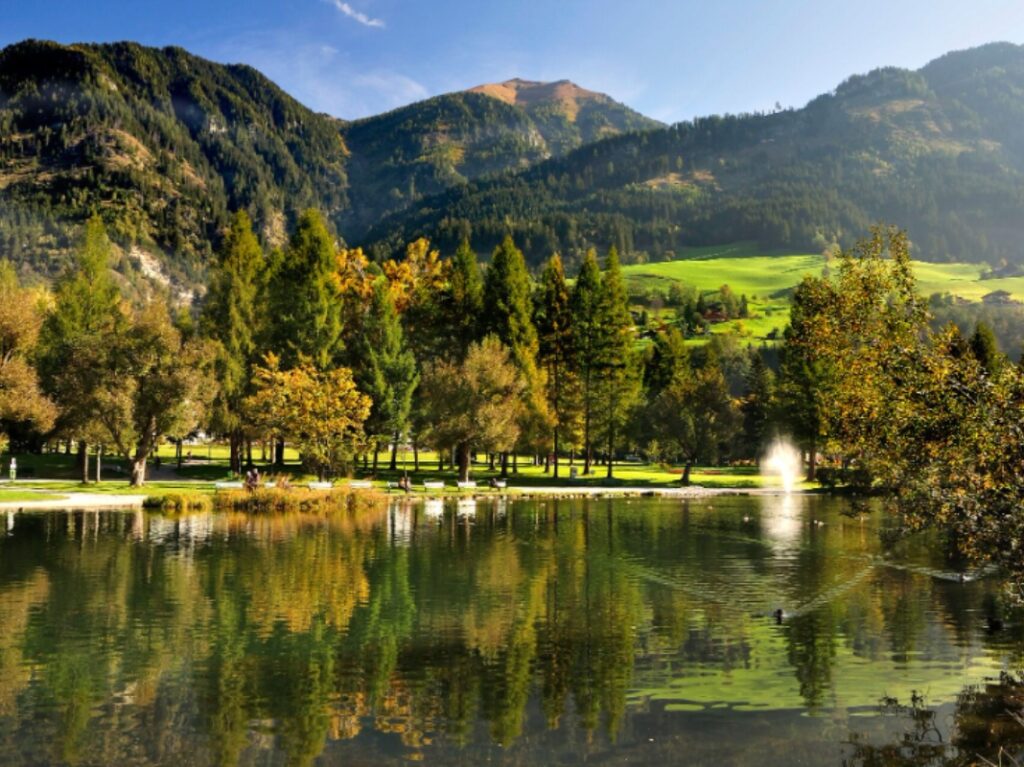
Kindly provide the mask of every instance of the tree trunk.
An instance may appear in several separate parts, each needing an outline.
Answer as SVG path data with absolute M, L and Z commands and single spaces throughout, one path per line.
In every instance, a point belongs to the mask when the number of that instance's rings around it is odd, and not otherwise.
M 97 449 L 95 469 L 95 480 L 97 484 L 101 483 L 101 478 L 103 446 L 101 445 L 97 445 Z
M 375 440 L 373 450 L 373 455 L 372 470 L 373 474 L 377 474 L 378 466 L 379 447 Z
M 513 451 L 512 460 L 513 474 L 518 474 L 518 456 L 517 451 Z
M 489 456 L 489 470 L 494 472 L 495 468 L 496 454 L 490 451 Z
M 183 440 L 179 438 L 176 441 L 176 454 L 177 470 L 180 471 L 182 467 L 183 457 Z
M 500 476 L 503 478 L 507 478 L 508 474 L 508 459 L 509 455 L 508 452 L 501 452 L 501 463 Z
M 459 481 L 469 481 L 470 473 L 470 445 L 467 441 L 458 445 L 456 449 Z
M 553 478 L 557 479 L 559 476 L 559 431 L 557 427 L 554 429 L 553 450 Z
M 684 466 L 684 470 L 681 479 L 681 485 L 686 486 L 690 485 L 691 462 L 687 461 Z
M 248 465 L 253 465 L 253 461 L 252 442 L 250 439 L 245 439 L 246 452 L 247 462 Z
M 285 460 L 285 443 L 283 439 L 276 439 L 274 447 L 275 457 L 274 462 L 276 466 L 283 467 Z
M 414 441 L 413 443 L 414 463 L 414 471 L 419 473 L 419 464 L 418 443 Z
M 89 463 L 88 444 L 84 441 L 80 441 L 78 445 L 78 460 L 82 473 L 82 484 L 89 484 Z
M 144 485 L 146 477 L 146 468 L 147 454 L 137 452 L 132 461 L 131 468 L 131 476 L 130 485 L 133 487 L 140 487 Z
M 816 445 L 816 439 L 812 438 L 809 451 L 807 470 L 807 481 L 811 482 L 815 481 L 816 473 L 817 456 Z
M 613 466 L 614 444 L 614 424 L 609 424 L 608 446 L 607 467 L 607 472 L 606 476 L 608 480 L 613 478 Z
M 391 471 L 397 471 L 397 449 L 400 436 L 396 431 L 392 445 L 389 467 Z
M 240 436 L 237 430 L 233 430 L 229 436 L 229 456 L 230 470 L 232 474 L 237 475 L 241 474 L 240 445 Z

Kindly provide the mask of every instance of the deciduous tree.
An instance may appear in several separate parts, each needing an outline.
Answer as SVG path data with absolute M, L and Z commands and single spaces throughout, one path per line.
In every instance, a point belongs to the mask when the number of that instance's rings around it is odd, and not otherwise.
M 488 336 L 478 343 L 471 344 L 464 360 L 459 363 L 437 361 L 428 365 L 423 374 L 424 401 L 431 417 L 434 438 L 440 447 L 455 447 L 460 480 L 468 480 L 472 450 L 508 451 L 519 439 L 525 382 L 508 349 L 495 336 Z
M 357 451 L 363 447 L 364 436 L 363 425 L 369 415 L 372 402 L 368 396 L 358 391 L 351 370 L 343 367 L 322 371 L 308 361 L 302 361 L 294 368 L 282 369 L 278 358 L 270 354 L 254 370 L 255 390 L 245 403 L 252 421 L 277 438 L 294 441 L 301 453 L 304 461 L 321 479 L 334 474 L 348 465 Z
M 0 449 L 4 438 L 3 422 L 28 423 L 41 432 L 51 428 L 57 414 L 54 404 L 42 393 L 32 359 L 42 320 L 39 296 L 35 292 L 21 287 L 13 267 L 7 260 L 0 260 Z

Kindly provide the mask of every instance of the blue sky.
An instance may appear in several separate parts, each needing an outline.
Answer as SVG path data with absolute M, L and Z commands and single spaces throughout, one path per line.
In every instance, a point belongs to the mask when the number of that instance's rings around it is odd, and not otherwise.
M 216 61 L 251 63 L 309 107 L 349 119 L 376 113 L 432 95 L 517 76 L 539 80 L 568 79 L 606 93 L 651 116 L 670 122 L 705 114 L 769 109 L 775 103 L 797 107 L 851 75 L 884 65 L 916 67 L 945 52 L 997 40 L 1024 43 L 1024 2 L 1018 0 L 471 0 L 134 0 L 0 0 L 0 45 L 34 36 L 63 42 L 133 40 L 150 45 L 179 45 Z

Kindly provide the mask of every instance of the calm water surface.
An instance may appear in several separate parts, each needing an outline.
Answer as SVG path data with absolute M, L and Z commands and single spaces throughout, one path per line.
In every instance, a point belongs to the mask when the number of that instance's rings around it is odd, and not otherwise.
M 766 497 L 679 501 L 428 502 L 333 518 L 207 514 L 175 518 L 127 512 L 0 515 L 0 764 L 253 764 L 383 764 L 422 760 L 432 764 L 885 764 L 886 745 L 915 737 L 946 758 L 966 698 L 986 680 L 1021 667 L 1022 634 L 993 581 L 960 582 L 935 546 L 923 539 L 883 545 L 883 512 L 860 513 L 836 499 Z

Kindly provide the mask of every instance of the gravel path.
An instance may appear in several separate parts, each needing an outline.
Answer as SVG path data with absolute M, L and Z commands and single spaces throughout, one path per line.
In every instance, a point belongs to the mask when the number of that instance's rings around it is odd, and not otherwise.
M 38 492 L 39 500 L 25 500 L 0 502 L 0 511 L 63 510 L 105 509 L 110 508 L 141 507 L 145 498 L 143 495 L 125 495 L 86 493 L 67 493 L 53 494 L 57 497 L 47 497 L 49 491 L 29 491 L 25 492 Z

